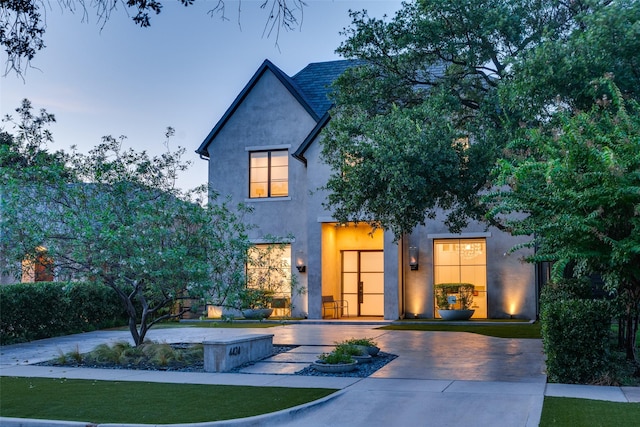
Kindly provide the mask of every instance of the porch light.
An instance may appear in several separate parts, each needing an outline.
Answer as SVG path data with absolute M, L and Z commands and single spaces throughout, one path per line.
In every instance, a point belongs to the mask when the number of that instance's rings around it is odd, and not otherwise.
M 296 267 L 300 273 L 307 271 L 306 270 L 305 259 L 304 254 L 302 250 L 298 250 L 296 253 Z
M 409 265 L 411 270 L 418 270 L 418 264 L 419 266 L 418 260 L 418 256 L 419 252 L 417 247 L 411 246 L 413 247 L 409 247 Z

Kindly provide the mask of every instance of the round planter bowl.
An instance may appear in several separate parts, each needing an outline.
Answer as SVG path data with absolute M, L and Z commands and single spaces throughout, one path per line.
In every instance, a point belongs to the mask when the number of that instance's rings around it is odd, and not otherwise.
M 369 354 L 366 354 L 362 355 L 352 355 L 352 358 L 355 359 L 358 364 L 369 363 L 371 363 L 372 359 L 372 356 Z
M 319 361 L 317 361 L 312 364 L 313 368 L 321 372 L 328 373 L 341 373 L 353 371 L 356 367 L 358 362 L 347 363 L 333 364 L 329 364 Z
M 269 308 L 263 309 L 250 309 L 242 310 L 243 317 L 247 319 L 256 320 L 265 319 L 270 317 L 273 313 L 273 309 Z
M 356 347 L 361 348 L 363 353 L 364 354 L 368 354 L 372 356 L 376 356 L 379 352 L 380 348 L 376 346 L 370 346 L 356 345 Z
M 475 310 L 444 310 L 438 309 L 438 313 L 443 320 L 452 321 L 465 321 L 470 319 L 473 314 L 474 314 Z

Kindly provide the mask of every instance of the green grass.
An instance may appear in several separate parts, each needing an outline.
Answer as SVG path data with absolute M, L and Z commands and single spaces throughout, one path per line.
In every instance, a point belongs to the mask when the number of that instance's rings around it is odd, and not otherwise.
M 174 321 L 159 323 L 153 326 L 153 329 L 180 328 L 190 328 L 194 327 L 203 328 L 268 328 L 282 326 L 282 323 L 276 322 L 258 322 L 236 321 L 231 322 L 219 321 L 199 321 L 182 322 L 172 322 Z M 122 330 L 128 330 L 128 327 L 116 328 Z
M 635 426 L 640 425 L 640 403 L 623 403 L 571 398 L 549 397 L 545 397 L 541 420 L 540 427 L 558 426 L 577 427 L 602 427 Z
M 329 389 L 231 386 L 107 381 L 41 378 L 0 377 L 0 416 L 11 417 L 91 422 L 96 423 L 133 423 L 156 424 L 191 423 L 223 420 L 246 417 L 277 411 L 319 399 L 337 391 Z
M 617 337 L 618 332 L 619 330 L 619 326 L 616 321 L 616 323 L 612 323 L 611 330 L 612 337 Z M 639 348 L 640 346 L 640 329 L 639 327 L 636 333 L 636 343 Z
M 379 328 L 385 330 L 400 330 L 423 331 L 467 332 L 502 338 L 516 338 L 537 339 L 541 338 L 539 322 L 532 323 L 512 324 L 500 324 L 499 322 L 494 325 L 475 325 L 471 323 L 460 325 L 426 323 L 417 321 L 413 322 L 404 322 L 386 326 Z

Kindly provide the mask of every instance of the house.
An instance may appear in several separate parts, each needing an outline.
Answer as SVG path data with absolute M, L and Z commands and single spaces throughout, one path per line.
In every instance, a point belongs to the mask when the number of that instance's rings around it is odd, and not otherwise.
M 540 274 L 535 265 L 524 263 L 517 253 L 509 255 L 509 249 L 523 240 L 481 224 L 471 224 L 460 234 L 451 234 L 441 220 L 429 221 L 395 243 L 392 233 L 372 229 L 364 223 L 339 225 L 322 206 L 327 194 L 318 188 L 326 183 L 330 171 L 320 158 L 321 130 L 330 119 L 329 113 L 328 85 L 353 63 L 348 61 L 311 63 L 291 78 L 267 59 L 259 68 L 196 151 L 209 165 L 209 185 L 224 195 L 230 195 L 233 200 L 251 205 L 255 209 L 248 220 L 257 225 L 251 237 L 256 244 L 264 243 L 266 235 L 293 236 L 287 243 L 286 261 L 307 293 L 293 297 L 293 315 L 319 319 L 325 316 L 381 317 L 385 319 L 438 317 L 434 299 L 434 283 L 469 282 L 475 285 L 474 318 L 536 318 Z M 335 313 L 323 309 L 323 296 L 347 301 L 349 307 Z

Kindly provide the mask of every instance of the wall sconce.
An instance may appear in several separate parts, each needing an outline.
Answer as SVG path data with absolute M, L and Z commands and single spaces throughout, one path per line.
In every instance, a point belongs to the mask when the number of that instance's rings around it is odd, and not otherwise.
M 418 270 L 418 264 L 419 266 L 418 260 L 418 256 L 419 252 L 417 247 L 411 246 L 413 247 L 409 247 L 409 265 L 411 270 Z
M 306 267 L 305 263 L 304 254 L 302 250 L 300 250 L 296 252 L 296 267 L 301 273 L 306 271 Z

